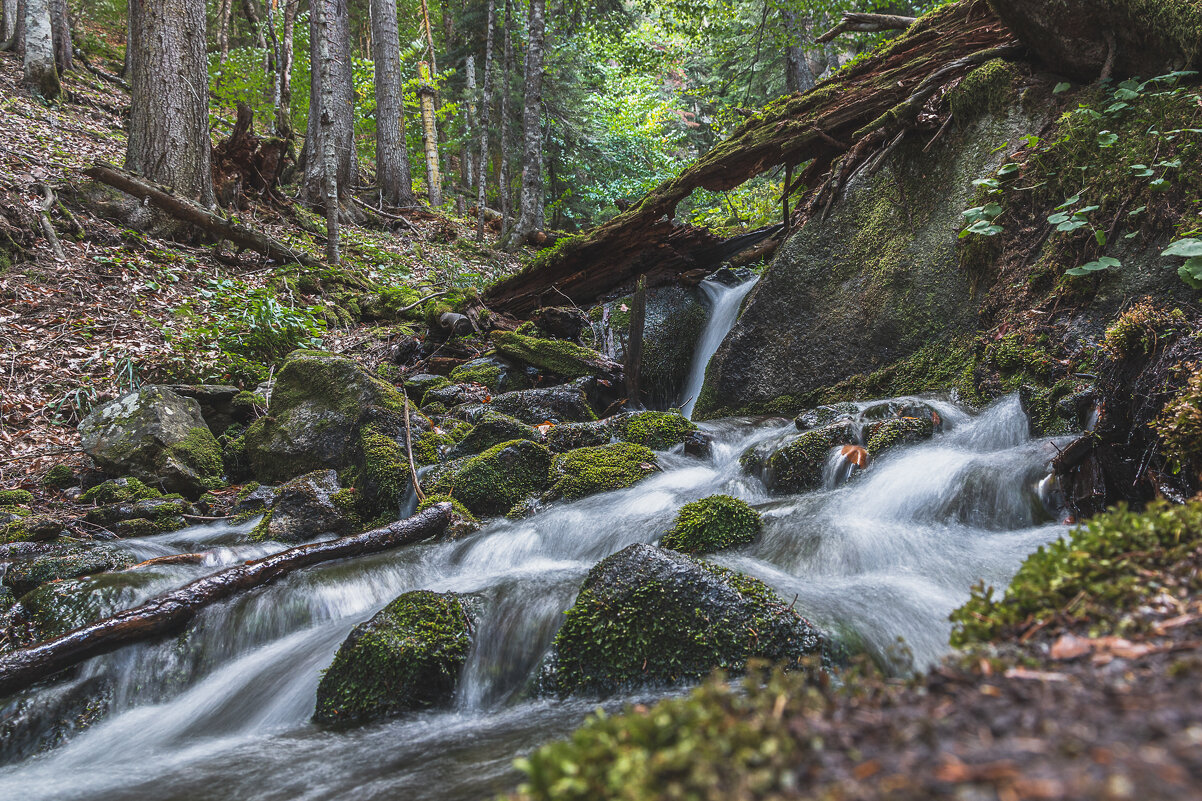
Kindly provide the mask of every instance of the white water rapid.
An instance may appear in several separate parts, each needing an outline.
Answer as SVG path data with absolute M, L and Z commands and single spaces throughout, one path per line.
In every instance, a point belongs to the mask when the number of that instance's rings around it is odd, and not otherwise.
M 704 280 L 700 286 L 710 304 L 710 313 L 696 347 L 688 376 L 681 397 L 683 402 L 682 409 L 684 416 L 691 418 L 703 385 L 707 368 L 712 358 L 738 319 L 743 301 L 760 279 L 756 277 L 730 287 L 713 280 Z

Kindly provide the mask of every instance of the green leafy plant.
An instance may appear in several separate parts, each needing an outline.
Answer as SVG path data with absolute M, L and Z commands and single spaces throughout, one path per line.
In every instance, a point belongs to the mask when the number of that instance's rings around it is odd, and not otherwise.
M 1160 255 L 1167 257 L 1183 257 L 1187 260 L 1178 268 L 1178 273 L 1182 280 L 1194 289 L 1202 289 L 1202 240 L 1192 237 L 1181 239 L 1175 242 Z

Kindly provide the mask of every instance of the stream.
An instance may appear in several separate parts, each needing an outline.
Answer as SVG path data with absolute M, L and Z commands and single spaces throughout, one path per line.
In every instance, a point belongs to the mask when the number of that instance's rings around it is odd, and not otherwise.
M 1004 585 L 1027 554 L 1066 531 L 1045 512 L 1037 488 L 1055 451 L 1050 441 L 1031 441 L 1017 397 L 1006 397 L 978 414 L 946 401 L 929 399 L 949 429 L 928 442 L 893 450 L 852 480 L 817 491 L 795 496 L 769 496 L 759 480 L 740 471 L 739 456 L 746 448 L 797 433 L 791 420 L 731 419 L 702 424 L 715 441 L 709 459 L 690 458 L 678 449 L 659 455 L 663 471 L 633 487 L 551 507 L 523 521 L 498 520 L 462 541 L 416 545 L 371 557 L 319 566 L 207 609 L 181 638 L 129 647 L 91 660 L 71 682 L 29 691 L 32 708 L 73 684 L 107 678 L 113 688 L 110 714 L 59 748 L 0 769 L 0 798 L 165 801 L 338 799 L 407 799 L 451 801 L 492 797 L 517 783 L 513 759 L 573 729 L 599 704 L 594 698 L 538 699 L 528 691 L 586 572 L 599 560 L 631 544 L 657 542 L 683 504 L 719 492 L 742 498 L 762 511 L 765 530 L 754 544 L 713 556 L 713 561 L 763 579 L 812 621 L 866 650 L 898 673 L 924 667 L 947 652 L 949 611 L 965 601 L 975 581 Z M 484 615 L 452 708 L 346 730 L 327 729 L 310 723 L 319 675 L 350 630 L 399 594 L 416 588 L 483 595 Z M 207 525 L 129 543 L 142 557 L 202 551 L 212 554 L 205 565 L 164 568 L 140 593 L 144 598 L 240 559 L 256 558 L 271 549 L 244 539 L 254 521 L 241 526 Z M 648 701 L 681 689 L 638 695 Z M 607 699 L 610 710 L 634 699 Z

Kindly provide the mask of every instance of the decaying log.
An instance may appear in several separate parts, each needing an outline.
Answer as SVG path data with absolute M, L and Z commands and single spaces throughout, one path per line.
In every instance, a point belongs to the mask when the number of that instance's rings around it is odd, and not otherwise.
M 262 559 L 230 567 L 155 598 L 140 606 L 87 625 L 45 642 L 0 655 L 0 696 L 11 694 L 91 658 L 130 644 L 182 631 L 201 609 L 246 590 L 261 586 L 301 569 L 332 560 L 362 556 L 421 541 L 440 534 L 450 522 L 451 504 L 444 501 L 412 517 L 366 533 L 292 548 Z
M 819 176 L 867 135 L 864 128 L 875 121 L 904 120 L 914 106 L 916 93 L 930 99 L 926 82 L 934 76 L 935 90 L 962 78 L 978 62 L 970 57 L 987 52 L 1010 54 L 1017 41 L 984 0 L 962 0 L 921 17 L 910 29 L 874 54 L 806 93 L 784 97 L 739 127 L 730 137 L 676 177 L 660 185 L 635 206 L 589 232 L 562 243 L 521 274 L 492 286 L 484 298 L 489 307 L 518 315 L 534 310 L 542 296 L 561 293 L 580 305 L 588 304 L 610 289 L 630 284 L 639 273 L 647 273 L 649 287 L 663 282 L 665 274 L 673 276 L 699 267 L 697 256 L 706 235 L 671 222 L 677 206 L 697 188 L 725 192 L 778 165 L 811 163 L 804 175 Z M 872 130 L 884 146 L 889 139 Z
M 83 172 L 87 176 L 154 205 L 177 219 L 196 226 L 219 240 L 227 240 L 239 247 L 255 251 L 282 262 L 294 261 L 310 267 L 320 266 L 320 262 L 302 251 L 295 251 L 283 243 L 263 233 L 215 214 L 194 201 L 175 194 L 170 188 L 156 184 L 108 164 L 98 163 Z
M 844 12 L 841 22 L 829 31 L 816 38 L 817 43 L 829 43 L 842 34 L 850 32 L 859 33 L 874 33 L 898 30 L 908 30 L 918 19 L 914 17 L 896 15 L 848 12 Z

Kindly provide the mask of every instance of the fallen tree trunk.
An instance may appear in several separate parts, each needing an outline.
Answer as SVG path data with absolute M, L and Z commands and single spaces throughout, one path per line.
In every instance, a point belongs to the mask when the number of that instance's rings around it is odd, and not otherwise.
M 829 43 L 842 34 L 850 32 L 861 33 L 873 33 L 897 30 L 905 30 L 909 28 L 918 20 L 914 17 L 894 15 L 850 12 L 844 12 L 841 22 L 829 31 L 816 38 L 817 43 Z
M 144 201 L 148 201 L 177 219 L 196 226 L 219 240 L 227 240 L 241 248 L 252 250 L 282 262 L 294 261 L 310 267 L 320 266 L 321 262 L 302 251 L 294 250 L 285 244 L 265 234 L 211 212 L 198 203 L 176 194 L 169 188 L 149 181 L 108 164 L 99 163 L 83 171 L 85 175 Z
M 563 294 L 578 304 L 588 303 L 613 288 L 630 284 L 639 273 L 647 273 L 649 287 L 663 282 L 664 273 L 680 273 L 698 267 L 694 257 L 701 235 L 671 222 L 678 204 L 698 188 L 725 192 L 776 166 L 809 164 L 805 177 L 823 176 L 835 161 L 872 136 L 884 147 L 890 142 L 883 128 L 900 122 L 913 124 L 914 111 L 938 100 L 937 90 L 959 80 L 977 64 L 977 54 L 1013 55 L 1018 41 L 983 0 L 962 0 L 926 15 L 881 50 L 806 93 L 787 96 L 768 106 L 681 174 L 656 188 L 634 207 L 589 232 L 561 243 L 521 274 L 494 285 L 483 299 L 492 308 L 519 316 L 535 308 L 542 297 Z M 875 123 L 881 130 L 864 130 Z
M 362 534 L 292 548 L 262 559 L 233 566 L 157 597 L 138 607 L 124 611 L 42 643 L 0 655 L 0 697 L 16 692 L 86 660 L 130 644 L 181 631 L 201 609 L 243 591 L 263 585 L 300 569 L 331 560 L 362 556 L 430 538 L 441 533 L 450 522 L 451 504 L 440 503 L 408 519 Z

